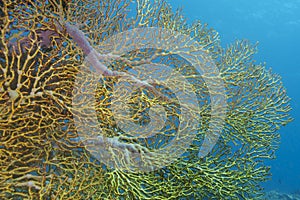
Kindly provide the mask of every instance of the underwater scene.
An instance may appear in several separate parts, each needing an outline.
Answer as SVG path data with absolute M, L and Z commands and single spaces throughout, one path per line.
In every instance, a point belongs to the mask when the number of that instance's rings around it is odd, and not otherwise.
M 292 110 L 290 111 L 293 121 L 279 130 L 280 136 L 280 142 L 278 150 L 275 153 L 276 158 L 265 163 L 271 167 L 270 171 L 272 175 L 269 180 L 262 184 L 266 191 L 270 193 L 267 199 L 300 199 L 300 137 L 299 133 L 300 127 L 300 109 L 299 105 L 300 99 L 300 53 L 299 49 L 300 41 L 300 1 L 296 0 L 289 0 L 285 1 L 281 0 L 249 1 L 241 0 L 243 1 L 233 0 L 234 1 L 218 0 L 204 1 L 190 0 L 183 3 L 178 0 L 173 0 L 172 4 L 183 8 L 183 12 L 190 22 L 198 19 L 208 24 L 208 25 L 218 31 L 220 35 L 222 47 L 226 48 L 230 44 L 236 40 L 247 39 L 253 44 L 258 43 L 258 52 L 253 58 L 259 63 L 266 63 L 266 69 L 272 69 L 273 73 L 280 75 L 284 86 L 288 95 L 291 99 L 290 103 Z
M 21 200 L 25 199 L 126 200 L 224 200 L 260 199 L 271 200 L 296 200 L 300 199 L 300 124 L 300 50 L 300 0 L 294 0 L 231 0 L 186 0 L 0 0 L 0 199 Z

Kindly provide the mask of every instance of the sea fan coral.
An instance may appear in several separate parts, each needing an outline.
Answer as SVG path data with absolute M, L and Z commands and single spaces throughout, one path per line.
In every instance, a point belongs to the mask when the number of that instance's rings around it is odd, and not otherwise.
M 289 113 L 290 109 L 288 97 L 279 76 L 266 69 L 264 65 L 254 63 L 252 57 L 256 52 L 256 46 L 246 41 L 237 41 L 226 49 L 222 49 L 216 32 L 200 22 L 188 25 L 179 11 L 174 13 L 169 5 L 161 0 L 139 0 L 135 2 L 124 0 L 82 1 L 13 1 L 5 0 L 0 2 L 0 24 L 1 28 L 0 43 L 0 199 L 183 199 L 256 199 L 262 195 L 260 183 L 270 177 L 269 168 L 264 164 L 264 160 L 273 158 L 279 141 L 278 129 L 290 121 Z M 208 155 L 199 158 L 199 149 L 205 138 L 212 116 L 211 94 L 205 79 L 194 67 L 188 60 L 180 56 L 178 52 L 182 52 L 188 57 L 193 57 L 198 52 L 205 52 L 214 62 L 224 83 L 227 101 L 227 111 L 224 125 L 219 128 L 221 132 L 219 139 Z M 111 54 L 105 51 L 115 45 L 104 43 L 116 34 L 137 28 L 157 27 L 187 35 L 197 46 L 189 40 L 182 40 L 179 49 L 172 50 L 150 48 L 134 49 L 120 55 Z M 188 147 L 179 141 L 172 146 L 182 152 L 180 156 L 160 168 L 139 172 L 116 167 L 115 163 L 126 166 L 137 159 L 142 167 L 148 166 L 150 157 L 152 163 L 168 161 L 169 154 L 156 154 L 156 149 L 165 148 L 177 137 L 180 128 L 192 134 L 181 137 L 182 141 L 193 137 Z M 146 78 L 134 72 L 139 67 L 147 64 L 158 66 L 170 66 L 189 83 L 179 87 L 177 80 L 166 85 L 156 81 L 159 77 Z M 142 138 L 134 128 L 149 125 L 161 108 L 165 110 L 165 124 L 153 124 L 161 129 L 158 133 Z M 117 92 L 116 84 L 122 81 L 122 77 L 141 86 L 129 95 Z M 99 72 L 94 72 L 87 63 L 89 50 L 99 52 L 98 61 L 105 69 L 99 78 Z M 197 108 L 184 104 L 176 94 L 184 94 L 188 97 L 189 91 L 193 91 Z M 123 108 L 118 99 L 126 99 L 129 110 L 125 117 L 119 114 Z M 70 27 L 82 33 L 81 38 L 90 49 L 86 49 L 72 33 Z M 132 127 L 126 129 L 118 121 L 126 122 L 130 118 Z M 98 124 L 89 123 L 88 119 L 96 113 Z M 97 157 L 98 146 L 108 153 Z M 185 110 L 190 111 L 188 120 L 181 117 Z M 164 77 L 165 73 L 155 73 L 167 82 L 170 77 Z M 141 35 L 141 42 L 152 35 Z M 171 90 L 173 85 L 179 88 L 177 93 Z M 173 41 L 177 38 L 162 38 L 166 41 Z M 98 141 L 92 140 L 88 137 L 98 137 Z M 125 156 L 139 154 L 137 158 Z M 105 73 L 106 69 L 117 73 Z M 149 107 L 154 107 L 154 111 L 149 111 Z M 127 45 L 125 37 L 122 43 Z M 82 135 L 83 130 L 88 134 Z M 162 71 L 166 68 L 157 68 Z

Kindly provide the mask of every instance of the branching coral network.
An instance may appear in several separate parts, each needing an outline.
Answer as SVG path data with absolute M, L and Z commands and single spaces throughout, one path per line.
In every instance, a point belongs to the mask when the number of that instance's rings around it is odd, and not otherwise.
M 130 79 L 135 82 L 136 82 L 136 85 L 144 87 L 154 92 L 155 94 L 167 99 L 167 97 L 165 97 L 157 90 L 151 85 L 150 81 L 154 83 L 154 80 L 144 81 L 140 80 L 133 76 L 124 72 L 114 71 L 111 70 L 107 68 L 104 64 L 99 61 L 101 60 L 105 60 L 116 59 L 121 60 L 126 62 L 130 62 L 129 60 L 123 59 L 119 56 L 110 54 L 101 54 L 98 52 L 91 46 L 83 32 L 77 27 L 75 25 L 71 25 L 67 22 L 68 23 L 62 23 L 66 29 L 67 32 L 79 46 L 82 49 L 87 60 L 95 69 L 98 73 L 105 76 L 115 77 L 119 77 Z
M 263 161 L 273 158 L 279 142 L 279 128 L 291 121 L 289 99 L 280 78 L 265 66 L 254 62 L 252 57 L 256 52 L 256 46 L 246 41 L 236 41 L 225 49 L 220 46 L 220 39 L 216 31 L 199 21 L 189 25 L 179 11 L 174 11 L 164 0 L 112 0 L 94 1 L 90 0 L 70 1 L 15 1 L 5 0 L 0 2 L 0 187 L 0 199 L 256 199 L 264 195 L 260 183 L 270 178 L 269 168 Z M 194 66 L 179 54 L 194 59 L 200 65 L 207 60 L 202 56 L 204 51 L 213 59 L 225 86 L 227 101 L 227 111 L 225 120 L 219 139 L 208 155 L 199 159 L 199 149 L 209 129 L 209 124 L 212 119 L 212 95 L 205 80 L 210 79 L 214 82 L 214 71 L 203 75 L 198 73 Z M 132 45 L 126 36 L 119 44 L 114 45 L 103 43 L 114 35 L 136 28 L 147 28 L 158 27 L 188 35 L 190 40 L 163 35 L 161 39 L 171 44 L 175 41 L 179 43 L 172 49 L 146 48 L 136 49 L 120 54 L 111 53 L 117 45 Z M 170 163 L 150 171 L 139 172 L 113 167 L 111 163 L 117 163 L 126 167 L 128 163 L 139 162 L 141 169 L 152 163 L 163 163 L 169 159 L 169 153 L 152 156 L 150 161 L 145 155 L 150 155 L 158 149 L 166 149 L 172 144 L 175 150 L 182 151 L 181 155 Z M 151 128 L 160 128 L 156 133 L 145 136 L 137 134 L 151 123 L 151 114 L 161 113 L 162 109 L 164 113 L 164 124 L 154 124 Z M 183 104 L 178 95 L 194 97 L 186 100 L 196 102 L 197 108 Z M 148 38 L 159 41 L 153 34 L 135 36 L 143 43 Z M 105 146 L 101 159 L 95 157 L 98 146 Z M 116 85 L 121 82 L 123 88 L 133 89 L 131 93 L 122 93 Z M 189 133 L 177 140 L 178 133 L 182 130 Z M 193 136 L 190 146 L 184 146 L 182 141 L 188 140 Z M 172 78 L 174 74 L 179 74 L 186 82 Z M 116 111 L 124 111 L 124 101 L 129 111 L 116 115 Z M 124 128 L 122 124 L 118 124 L 118 120 L 130 125 Z M 96 73 L 89 69 L 86 60 L 93 67 Z M 87 134 L 83 137 L 79 134 L 83 129 Z M 168 68 L 163 66 L 169 66 L 175 73 L 169 73 Z M 189 114 L 187 119 L 182 117 L 185 112 Z M 97 124 L 88 120 L 95 117 Z M 156 74 L 155 78 L 144 74 Z M 146 68 L 147 64 L 152 64 L 151 68 Z M 102 162 L 109 158 L 111 162 Z M 168 83 L 164 85 L 158 80 Z M 79 126 L 76 120 L 82 122 Z M 191 90 L 195 96 L 190 95 Z M 133 157 L 125 155 L 137 155 Z

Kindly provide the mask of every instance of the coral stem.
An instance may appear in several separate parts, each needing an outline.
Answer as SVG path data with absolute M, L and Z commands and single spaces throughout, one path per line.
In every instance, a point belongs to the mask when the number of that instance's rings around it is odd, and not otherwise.
M 83 51 L 85 55 L 88 55 L 93 49 L 93 48 L 88 41 L 88 40 L 84 34 L 80 29 L 75 26 L 68 23 L 65 23 L 64 25 L 68 33 L 72 38 L 79 46 Z
M 67 32 L 77 44 L 83 51 L 84 55 L 87 56 L 86 58 L 90 64 L 94 67 L 96 71 L 105 76 L 109 76 L 120 77 L 128 79 L 134 81 L 138 87 L 139 86 L 144 87 L 150 90 L 156 95 L 161 97 L 165 100 L 169 100 L 167 97 L 157 90 L 147 81 L 143 81 L 131 75 L 124 72 L 113 71 L 107 68 L 104 64 L 99 61 L 101 59 L 110 59 L 112 58 L 117 59 L 121 59 L 120 57 L 115 55 L 107 54 L 104 55 L 97 52 L 90 44 L 87 38 L 84 34 L 77 26 L 71 25 L 71 24 L 67 22 L 68 23 L 62 23 L 65 27 Z

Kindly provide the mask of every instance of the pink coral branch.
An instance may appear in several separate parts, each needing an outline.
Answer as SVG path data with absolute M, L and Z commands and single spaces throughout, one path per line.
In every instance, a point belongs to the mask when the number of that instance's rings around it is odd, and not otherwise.
M 84 34 L 80 29 L 75 26 L 72 25 L 68 23 L 64 23 L 64 25 L 66 29 L 67 32 L 78 45 L 83 51 L 86 56 L 94 50 L 93 48 L 88 41 L 88 40 Z
M 122 59 L 118 56 L 110 54 L 101 54 L 96 51 L 90 44 L 88 40 L 84 34 L 79 28 L 68 23 L 62 23 L 64 26 L 67 32 L 77 44 L 83 51 L 83 53 L 87 56 L 86 58 L 89 63 L 95 68 L 95 70 L 105 76 L 109 76 L 120 77 L 129 79 L 133 81 L 139 86 L 144 87 L 150 90 L 157 96 L 163 97 L 161 98 L 169 101 L 169 99 L 164 95 L 153 87 L 150 83 L 148 82 L 153 80 L 144 81 L 140 80 L 137 78 L 131 75 L 124 72 L 113 71 L 107 68 L 104 64 L 99 61 L 101 59 L 112 59 L 112 58 L 121 60 Z

